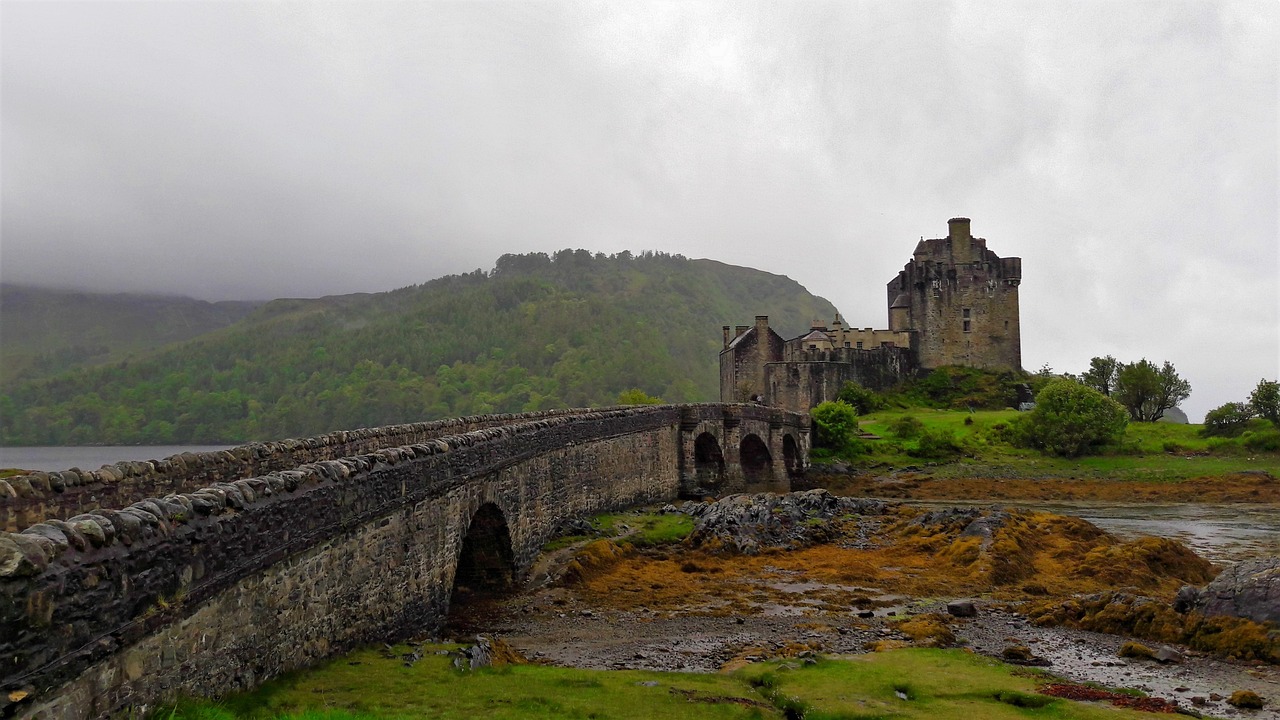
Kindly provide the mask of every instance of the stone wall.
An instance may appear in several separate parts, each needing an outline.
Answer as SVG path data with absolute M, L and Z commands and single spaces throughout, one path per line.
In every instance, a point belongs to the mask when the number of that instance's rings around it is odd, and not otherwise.
M 471 520 L 482 507 L 506 520 L 516 575 L 523 575 L 562 520 L 676 497 L 684 461 L 683 428 L 729 415 L 765 433 L 781 447 L 783 433 L 807 429 L 806 419 L 770 408 L 693 405 L 587 411 L 498 426 L 210 486 L 33 525 L 20 533 L 0 533 L 0 717 L 80 720 L 130 710 L 141 714 L 178 693 L 214 696 L 250 688 L 271 677 L 361 645 L 437 630 L 447 613 L 458 557 Z
M 90 471 L 75 469 L 58 472 L 40 472 L 0 480 L 0 528 L 11 533 L 48 518 L 62 519 L 100 508 L 121 507 L 142 499 L 189 491 L 217 483 L 224 483 L 293 468 L 306 464 L 365 454 L 386 448 L 405 446 L 485 428 L 583 413 L 579 409 L 463 417 L 437 421 L 333 432 L 316 437 L 247 444 L 218 452 L 184 453 L 159 460 L 123 462 Z
M 916 370 L 914 356 L 909 348 L 882 346 L 872 350 L 860 350 L 848 348 L 835 348 L 825 351 L 792 351 L 787 362 L 770 363 L 766 366 L 767 404 L 793 412 L 805 412 L 822 402 L 834 400 L 845 383 L 852 382 L 874 390 L 885 390 L 911 376 Z

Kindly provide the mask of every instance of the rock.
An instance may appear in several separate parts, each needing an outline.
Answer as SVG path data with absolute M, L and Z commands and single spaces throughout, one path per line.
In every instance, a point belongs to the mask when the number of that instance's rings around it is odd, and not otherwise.
M 976 617 L 978 613 L 975 604 L 971 601 L 965 600 L 948 602 L 946 608 L 948 614 L 957 617 Z
M 1154 658 L 1155 654 L 1149 647 L 1133 641 L 1128 641 L 1122 645 L 1117 654 L 1121 657 L 1139 659 L 1150 659 Z
M 1011 645 L 1003 649 L 1001 655 L 1005 660 L 1020 661 L 1028 661 L 1033 657 L 1033 653 L 1028 647 L 1020 645 Z
M 1228 704 L 1238 708 L 1247 709 L 1262 709 L 1266 701 L 1255 692 L 1248 690 L 1239 690 L 1234 692 L 1226 701 Z
M 1200 596 L 1200 590 L 1193 586 L 1187 585 L 1180 588 L 1177 593 L 1173 604 L 1173 608 L 1176 612 L 1185 613 L 1194 610 Z
M 854 519 L 858 516 L 884 514 L 887 504 L 878 500 L 834 496 L 825 489 L 776 495 L 771 493 L 731 495 L 713 503 L 686 504 L 681 510 L 697 520 L 688 542 L 694 547 L 754 555 L 764 548 L 796 549 L 834 538 L 841 532 L 844 518 Z
M 1158 649 L 1153 656 L 1156 661 L 1165 664 L 1178 664 L 1183 662 L 1183 655 L 1178 651 L 1172 648 L 1166 646 Z
M 1274 622 L 1280 623 L 1280 556 L 1244 561 L 1227 568 L 1198 593 L 1193 608 L 1206 615 L 1224 615 L 1245 618 L 1261 623 Z

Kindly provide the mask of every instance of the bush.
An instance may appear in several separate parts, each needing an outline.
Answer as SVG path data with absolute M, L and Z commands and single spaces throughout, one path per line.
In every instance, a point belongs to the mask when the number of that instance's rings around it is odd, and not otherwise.
M 1204 427 L 1199 431 L 1202 436 L 1209 437 L 1236 437 L 1243 433 L 1254 416 L 1254 410 L 1247 404 L 1235 402 L 1229 402 L 1208 412 L 1205 417 Z
M 877 393 L 852 382 L 846 382 L 841 389 L 837 397 L 837 401 L 847 404 L 855 408 L 859 415 L 865 415 L 883 409 L 886 405 L 885 400 Z
M 921 435 L 916 449 L 908 453 L 915 457 L 931 459 L 944 459 L 954 457 L 962 454 L 962 449 L 951 430 L 925 430 Z
M 892 422 L 889 426 L 890 432 L 899 439 L 910 439 L 919 437 L 924 428 L 923 423 L 913 416 L 905 415 Z
M 1018 420 L 1019 432 L 1027 444 L 1053 454 L 1068 457 L 1078 456 L 1098 446 L 1116 442 L 1121 438 L 1128 421 L 1128 413 L 1120 404 L 1092 389 L 1071 380 L 1061 379 L 1049 383 L 1036 397 L 1036 407 Z
M 1249 450 L 1256 452 L 1271 452 L 1280 451 L 1280 430 L 1263 430 L 1259 431 L 1250 431 L 1243 434 L 1241 440 L 1243 446 Z
M 845 403 L 828 401 L 820 404 L 812 409 L 810 414 L 817 431 L 817 445 L 839 451 L 848 452 L 861 450 L 861 445 L 857 439 L 858 430 L 857 411 L 851 406 Z

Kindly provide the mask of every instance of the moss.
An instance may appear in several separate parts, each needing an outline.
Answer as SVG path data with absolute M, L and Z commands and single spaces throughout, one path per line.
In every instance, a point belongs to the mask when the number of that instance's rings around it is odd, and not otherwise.
M 1153 659 L 1155 655 L 1154 651 L 1145 645 L 1132 641 L 1128 641 L 1123 644 L 1117 653 L 1119 657 L 1138 659 Z
M 1235 707 L 1245 709 L 1260 709 L 1264 707 L 1265 702 L 1263 698 L 1253 691 L 1245 690 L 1237 690 L 1227 699 L 1227 703 Z
M 1154 641 L 1184 644 L 1196 649 L 1242 660 L 1259 660 L 1280 664 L 1280 642 L 1276 641 L 1277 627 L 1241 618 L 1218 616 L 1207 617 L 1198 613 L 1178 614 L 1167 603 L 1119 592 L 1106 592 L 1082 598 L 1063 601 L 1044 601 L 1029 603 L 1021 609 L 1036 626 L 1058 625 L 1119 635 L 1128 635 Z
M 956 637 L 949 627 L 949 617 L 935 613 L 927 613 L 893 623 L 894 628 L 908 637 L 918 646 L 925 647 L 950 647 L 956 643 Z

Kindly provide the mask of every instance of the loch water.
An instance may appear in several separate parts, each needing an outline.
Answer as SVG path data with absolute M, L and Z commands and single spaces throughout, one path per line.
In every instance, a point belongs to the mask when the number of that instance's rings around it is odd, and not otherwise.
M 172 445 L 168 446 L 52 446 L 30 447 L 0 447 L 0 468 L 14 468 L 32 471 L 59 471 L 71 469 L 92 470 L 121 461 L 152 460 L 161 459 L 184 452 L 200 452 L 222 450 L 231 447 L 226 445 Z

